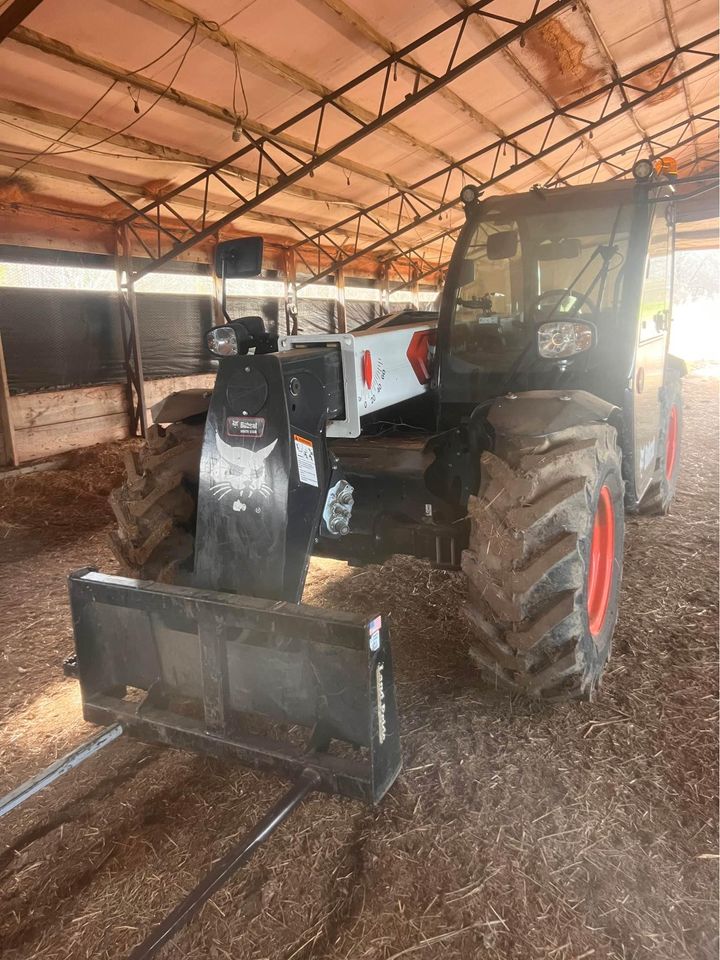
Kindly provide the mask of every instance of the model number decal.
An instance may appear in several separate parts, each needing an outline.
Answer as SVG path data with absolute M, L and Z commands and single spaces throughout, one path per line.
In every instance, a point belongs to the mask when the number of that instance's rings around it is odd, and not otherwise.
M 226 435 L 236 437 L 262 438 L 265 426 L 265 419 L 261 417 L 250 417 L 228 416 L 226 422 Z

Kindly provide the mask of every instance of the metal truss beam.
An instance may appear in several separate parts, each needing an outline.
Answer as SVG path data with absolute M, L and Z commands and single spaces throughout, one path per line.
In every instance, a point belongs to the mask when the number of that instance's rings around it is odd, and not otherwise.
M 148 264 L 136 272 L 135 278 L 145 275 L 299 181 L 457 79 L 529 30 L 570 6 L 573 0 L 525 0 L 529 13 L 523 18 L 506 15 L 504 0 L 479 0 L 443 23 L 285 121 L 264 136 L 256 137 L 247 130 L 242 131 L 247 144 L 220 162 L 208 168 L 154 201 L 134 210 L 123 222 L 132 232 L 140 220 L 152 226 L 155 232 L 154 256 Z M 227 191 L 238 203 L 233 211 L 211 222 L 203 215 L 191 224 L 175 210 L 185 191 L 200 185 L 207 198 L 211 184 Z M 474 17 L 487 18 L 503 26 L 505 33 L 482 49 L 460 59 L 467 23 Z M 222 168 L 242 158 L 256 163 L 256 182 L 243 194 L 221 172 Z M 407 59 L 426 48 L 438 49 L 438 41 L 444 42 L 451 51 L 441 73 L 434 74 Z M 313 154 L 308 160 L 282 144 L 278 138 L 290 129 L 313 129 Z M 342 98 L 356 90 L 361 96 L 380 92 L 372 120 L 360 119 L 344 106 Z M 338 137 L 328 136 L 328 116 L 341 119 L 346 131 L 348 123 L 356 128 L 349 133 Z M 415 77 L 411 91 L 395 82 L 398 68 L 409 71 Z M 269 172 L 276 180 L 271 186 L 263 186 L 262 177 Z M 464 172 L 471 179 L 476 179 L 470 172 Z M 455 161 L 452 166 L 463 167 Z
M 603 164 L 611 166 L 615 171 L 611 179 L 617 179 L 631 173 L 634 164 L 644 152 L 648 152 L 651 159 L 658 159 L 719 129 L 720 121 L 718 115 L 720 107 L 716 105 L 708 109 L 696 112 L 658 131 L 644 134 L 642 138 L 615 151 L 569 172 L 563 172 L 561 168 L 553 178 L 545 183 L 546 188 L 570 183 L 577 178 L 592 172 L 590 182 L 595 182 Z
M 637 140 L 610 153 L 601 155 L 592 161 L 570 172 L 560 173 L 543 185 L 547 188 L 569 185 L 577 178 L 592 173 L 590 182 L 595 182 L 604 165 L 615 171 L 609 179 L 614 180 L 629 175 L 636 160 L 649 150 L 651 159 L 659 159 L 720 129 L 720 105 L 715 105 L 651 133 L 644 132 Z M 453 239 L 461 228 L 456 226 L 419 243 L 403 252 L 405 256 L 395 255 L 385 258 L 384 262 L 401 277 L 401 273 L 395 262 L 411 259 L 412 253 L 440 240 Z M 443 250 L 441 245 L 435 264 L 419 275 L 419 280 L 448 268 L 449 259 L 443 260 Z M 404 282 L 393 290 L 404 289 L 408 282 Z
M 581 137 L 618 118 L 702 70 L 716 64 L 720 58 L 716 52 L 703 49 L 703 45 L 715 39 L 720 33 L 717 29 L 691 42 L 675 48 L 668 53 L 622 76 L 615 77 L 599 88 L 552 112 L 523 126 L 507 137 L 498 139 L 472 152 L 453 165 L 448 165 L 418 180 L 407 190 L 398 190 L 383 200 L 349 216 L 304 240 L 315 245 L 319 258 L 324 257 L 329 266 L 315 272 L 299 285 L 316 281 L 332 273 L 338 265 L 346 266 L 438 216 L 458 204 L 460 191 L 466 177 L 463 164 L 480 157 L 487 157 L 492 163 L 491 177 L 479 185 L 488 189 L 553 152 L 576 141 Z M 332 238 L 340 230 L 358 235 L 370 216 L 376 228 L 378 211 L 391 205 L 397 208 L 397 225 L 375 241 L 361 247 L 357 241 L 350 252 Z M 440 194 L 435 208 L 420 210 L 413 190 L 433 186 Z M 529 133 L 541 138 L 540 148 L 533 153 L 519 145 L 519 139 Z M 576 130 L 570 135 L 558 135 L 556 127 L 561 117 L 568 117 L 576 123 Z M 682 70 L 677 69 L 682 56 L 693 63 Z M 612 107 L 613 97 L 619 98 L 619 105 Z M 413 219 L 403 220 L 404 213 Z
M 0 14 L 0 43 L 28 16 L 39 6 L 42 0 L 14 0 L 14 2 L 10 2 Z

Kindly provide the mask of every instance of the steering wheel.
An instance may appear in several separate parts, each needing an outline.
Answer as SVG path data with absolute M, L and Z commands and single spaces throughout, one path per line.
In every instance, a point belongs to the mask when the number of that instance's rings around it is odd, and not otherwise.
M 531 313 L 537 315 L 539 320 L 563 320 L 571 318 L 594 320 L 597 314 L 597 305 L 586 295 L 571 288 L 558 288 L 545 291 L 535 298 L 531 306 Z M 561 306 L 565 300 L 572 300 L 573 302 L 569 309 L 561 310 Z

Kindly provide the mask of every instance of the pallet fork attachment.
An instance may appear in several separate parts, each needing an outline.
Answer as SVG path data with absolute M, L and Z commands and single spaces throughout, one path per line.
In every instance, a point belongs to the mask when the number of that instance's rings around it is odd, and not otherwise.
M 340 794 L 376 805 L 394 782 L 401 765 L 392 663 L 387 628 L 380 619 L 279 601 L 107 575 L 86 568 L 70 575 L 69 586 L 84 718 L 105 728 L 99 734 L 0 801 L 0 812 L 7 812 L 123 733 L 135 739 L 240 761 L 251 767 L 293 778 L 294 784 L 239 845 L 233 848 L 131 954 L 132 960 L 152 957 L 312 791 Z

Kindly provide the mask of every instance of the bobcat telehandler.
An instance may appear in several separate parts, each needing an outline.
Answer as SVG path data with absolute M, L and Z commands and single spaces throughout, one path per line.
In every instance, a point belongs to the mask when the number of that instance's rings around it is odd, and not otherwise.
M 668 354 L 673 255 L 673 184 L 645 160 L 636 163 L 634 179 L 484 199 L 473 186 L 462 191 L 467 219 L 455 246 L 438 313 L 402 312 L 377 319 L 350 333 L 272 336 L 259 318 L 230 319 L 226 312 L 225 280 L 260 274 L 263 241 L 251 237 L 218 245 L 226 324 L 208 331 L 207 344 L 219 361 L 214 391 L 175 394 L 156 407 L 146 449 L 128 456 L 128 480 L 110 498 L 120 526 L 113 543 L 125 577 L 81 569 L 68 578 L 85 719 L 106 727 L 84 754 L 123 732 L 139 739 L 226 757 L 297 777 L 297 784 L 239 848 L 235 848 L 131 956 L 149 958 L 308 792 L 316 788 L 378 803 L 399 773 L 400 755 L 390 650 L 382 610 L 365 617 L 310 608 L 300 603 L 312 553 L 363 565 L 403 552 L 466 574 L 473 660 L 488 683 L 537 698 L 592 697 L 606 667 L 617 617 L 625 511 L 667 512 L 675 489 L 680 455 L 682 362 Z
M 438 314 L 405 312 L 379 318 L 350 333 L 270 337 L 259 318 L 232 320 L 208 333 L 208 345 L 220 359 L 213 395 L 176 394 L 159 407 L 147 450 L 131 460 L 128 482 L 111 498 L 119 523 L 114 549 L 129 575 L 277 601 L 300 602 L 310 554 L 375 564 L 398 552 L 424 558 L 434 565 L 464 570 L 468 580 L 466 614 L 473 628 L 472 658 L 489 683 L 536 697 L 592 697 L 609 657 L 622 570 L 624 511 L 666 513 L 674 493 L 679 464 L 683 362 L 668 354 L 673 255 L 673 186 L 641 160 L 634 179 L 483 199 L 474 186 L 464 189 L 466 223 L 456 244 Z M 224 277 L 256 275 L 261 268 L 261 241 L 251 238 L 220 245 L 218 269 Z

